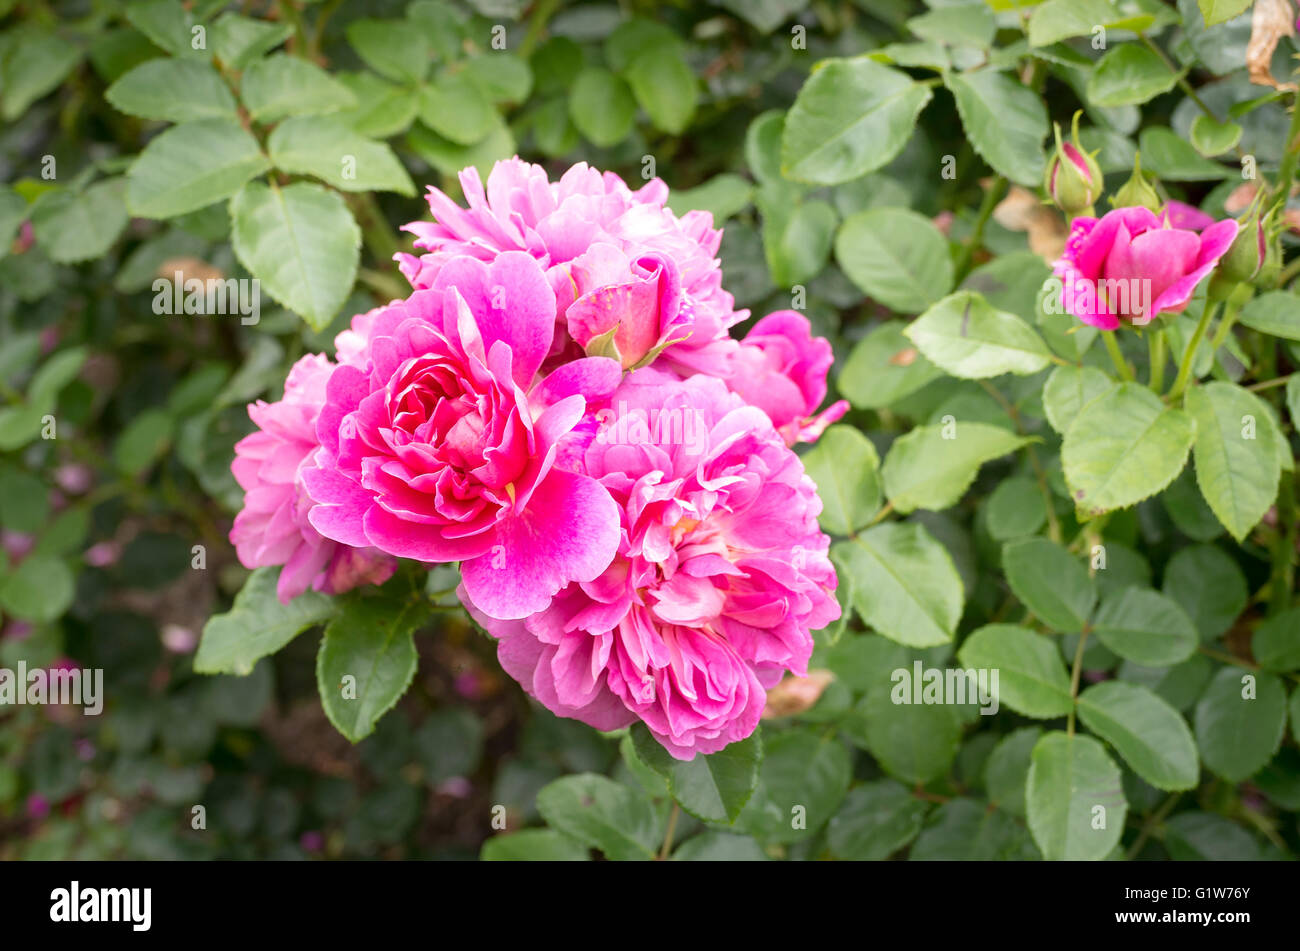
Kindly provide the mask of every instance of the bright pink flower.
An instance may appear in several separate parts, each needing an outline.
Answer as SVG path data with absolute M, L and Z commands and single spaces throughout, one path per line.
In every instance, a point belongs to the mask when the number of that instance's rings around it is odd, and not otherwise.
M 494 617 L 519 618 L 542 609 L 567 582 L 591 580 L 607 567 L 617 548 L 617 512 L 609 493 L 593 479 L 556 466 L 570 434 L 585 418 L 587 398 L 605 396 L 617 386 L 621 370 L 612 359 L 590 358 L 569 362 L 535 383 L 555 330 L 555 297 L 538 263 L 528 253 L 502 252 L 489 263 L 465 255 L 442 262 L 432 287 L 370 313 L 352 327 L 358 343 L 331 375 L 316 426 L 322 448 L 302 477 L 313 501 L 309 521 L 323 536 L 353 547 L 373 546 L 392 555 L 427 562 L 461 561 L 464 584 L 481 609 Z
M 1169 200 L 1160 213 L 1160 217 L 1167 220 L 1172 228 L 1196 231 L 1201 231 L 1215 223 L 1215 219 L 1194 206 L 1175 200 Z
M 814 484 L 760 409 L 747 405 L 718 380 L 699 375 L 683 381 L 654 368 L 634 372 L 609 400 L 614 416 L 600 413 L 604 425 L 585 451 L 586 468 L 616 499 L 621 527 L 618 555 L 599 577 L 564 588 L 544 612 L 504 623 L 485 616 L 470 590 L 460 591 L 469 610 L 498 641 L 502 667 L 550 710 L 607 731 L 641 719 L 673 756 L 682 759 L 716 751 L 753 733 L 764 708 L 766 691 L 788 671 L 804 675 L 813 644 L 810 633 L 840 616 L 833 594 L 837 582 L 817 520 L 821 507 Z
M 248 568 L 283 565 L 276 589 L 281 602 L 287 602 L 310 587 L 323 592 L 338 593 L 365 582 L 381 583 L 395 571 L 396 561 L 372 549 L 353 551 L 321 535 L 307 520 L 312 501 L 302 489 L 302 473 L 312 462 L 319 447 L 314 423 L 325 402 L 325 387 L 334 366 L 325 356 L 309 355 L 300 359 L 289 372 L 283 400 L 269 404 L 262 401 L 249 405 L 249 415 L 260 429 L 236 443 L 232 472 L 245 493 L 244 507 L 235 518 L 230 537 L 241 562 Z
M 1200 281 L 1210 273 L 1236 237 L 1238 226 L 1234 220 L 1221 221 L 1197 232 L 1173 227 L 1143 206 L 1114 209 L 1101 218 L 1075 217 L 1063 256 L 1055 264 L 1054 273 L 1063 281 L 1062 306 L 1085 323 L 1106 330 L 1117 329 L 1122 319 L 1142 325 L 1161 313 L 1179 313 L 1185 308 Z
M 726 383 L 731 390 L 764 411 L 790 446 L 799 441 L 814 442 L 824 429 L 847 413 L 849 405 L 844 399 L 834 403 L 820 414 L 816 412 L 827 393 L 827 373 L 833 362 L 832 347 L 825 338 L 813 337 L 808 319 L 796 311 L 784 310 L 767 315 L 755 323 L 740 345 Z
M 561 333 L 555 336 L 548 366 L 581 354 L 591 338 L 618 324 L 622 364 L 631 367 L 659 346 L 668 346 L 664 358 L 684 375 L 706 369 L 729 327 L 748 315 L 734 310 L 734 298 L 723 289 L 717 253 L 721 238 L 708 212 L 691 211 L 679 218 L 664 206 L 669 189 L 657 178 L 634 192 L 612 173 L 602 174 L 582 163 L 572 167 L 555 183 L 550 182 L 544 168 L 514 158 L 496 163 L 485 187 L 474 167 L 461 172 L 460 180 L 469 208 L 465 210 L 432 186 L 427 197 L 436 222 L 414 222 L 404 227 L 416 235 L 416 247 L 427 251 L 421 256 L 397 254 L 401 271 L 416 288 L 432 287 L 447 262 L 464 253 L 488 262 L 507 250 L 526 251 L 542 265 L 556 296 Z

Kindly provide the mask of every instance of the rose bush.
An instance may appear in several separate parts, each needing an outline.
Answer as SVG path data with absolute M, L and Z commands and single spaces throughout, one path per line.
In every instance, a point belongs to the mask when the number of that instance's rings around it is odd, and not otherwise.
M 501 859 L 1288 859 L 1300 852 L 1300 532 L 1295 473 L 1300 388 L 1296 173 L 1300 152 L 1294 4 L 1196 0 L 697 3 L 482 0 L 253 5 L 128 1 L 0 5 L 0 381 L 0 857 L 443 857 Z M 22 670 L 104 672 L 103 713 L 7 698 Z

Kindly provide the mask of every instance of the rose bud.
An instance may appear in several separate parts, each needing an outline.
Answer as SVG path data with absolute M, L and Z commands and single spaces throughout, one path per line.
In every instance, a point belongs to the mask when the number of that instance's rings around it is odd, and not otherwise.
M 1136 156 L 1132 177 L 1109 199 L 1113 208 L 1132 207 L 1143 207 L 1153 212 L 1160 212 L 1162 204 L 1159 196 L 1151 184 L 1142 173 L 1140 162 L 1140 152 Z
M 1103 177 L 1099 166 L 1093 157 L 1082 149 L 1078 137 L 1078 123 L 1080 113 L 1076 112 L 1072 123 L 1072 142 L 1062 142 L 1059 125 L 1055 126 L 1056 151 L 1048 163 L 1045 174 L 1044 187 L 1051 198 L 1067 215 L 1090 214 L 1093 205 L 1102 192 Z

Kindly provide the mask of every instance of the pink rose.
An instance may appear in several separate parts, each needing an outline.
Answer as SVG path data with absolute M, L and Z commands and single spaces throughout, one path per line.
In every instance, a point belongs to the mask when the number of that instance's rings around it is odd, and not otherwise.
M 311 463 L 319 447 L 314 421 L 325 403 L 325 386 L 334 366 L 325 356 L 309 355 L 300 359 L 289 372 L 283 400 L 269 404 L 262 401 L 249 405 L 248 413 L 259 429 L 236 443 L 232 472 L 245 494 L 244 506 L 235 519 L 229 536 L 244 567 L 283 566 L 276 586 L 279 599 L 286 603 L 310 587 L 328 593 L 341 593 L 363 580 L 383 582 L 395 571 L 397 561 L 369 547 L 354 552 L 322 536 L 307 521 L 312 501 L 302 490 L 302 471 Z
M 734 298 L 724 290 L 717 253 L 721 238 L 708 212 L 691 211 L 679 218 L 664 206 L 669 189 L 657 178 L 634 192 L 612 173 L 600 173 L 581 162 L 564 173 L 558 182 L 551 183 L 544 168 L 515 158 L 496 163 L 485 186 L 474 168 L 465 169 L 459 177 L 469 208 L 465 210 L 432 186 L 427 197 L 436 222 L 414 222 L 405 226 L 424 255 L 397 254 L 400 270 L 416 288 L 432 287 L 447 262 L 465 254 L 487 262 L 508 251 L 523 251 L 539 261 L 556 295 L 559 327 L 544 370 L 581 355 L 593 338 L 617 326 L 620 361 L 628 368 L 665 346 L 664 359 L 682 375 L 703 371 L 714 359 L 719 345 L 728 342 L 727 329 L 749 315 L 734 309 Z
M 604 424 L 585 452 L 585 468 L 615 499 L 621 530 L 617 556 L 599 576 L 566 586 L 545 610 L 524 619 L 500 621 L 487 616 L 466 584 L 460 594 L 470 611 L 498 641 L 502 667 L 550 710 L 606 731 L 641 720 L 675 758 L 714 752 L 752 734 L 763 712 L 767 691 L 788 671 L 804 676 L 813 645 L 810 632 L 839 617 L 835 572 L 827 556 L 829 540 L 816 523 L 821 504 L 812 481 L 760 409 L 747 405 L 717 380 L 699 375 L 683 381 L 654 368 L 634 372 L 608 401 L 613 413 L 600 412 Z
M 1143 206 L 1114 209 L 1101 218 L 1078 217 L 1073 220 L 1063 256 L 1055 264 L 1054 272 L 1064 283 L 1061 302 L 1065 310 L 1086 323 L 1108 331 L 1118 328 L 1122 319 L 1141 325 L 1162 313 L 1179 313 L 1185 308 L 1200 281 L 1210 273 L 1236 237 L 1238 224 L 1229 219 L 1206 227 L 1201 233 L 1173 226 Z
M 1168 221 L 1170 226 L 1174 228 L 1196 231 L 1201 231 L 1215 223 L 1215 219 L 1199 209 L 1186 203 L 1175 200 L 1171 200 L 1166 203 L 1159 216 Z
M 726 382 L 729 388 L 766 413 L 788 444 L 815 441 L 824 429 L 847 413 L 850 404 L 843 400 L 837 401 L 820 414 L 816 413 L 827 393 L 827 373 L 833 362 L 832 347 L 826 339 L 812 336 L 809 320 L 797 311 L 784 310 L 772 313 L 758 320 L 741 343 Z
M 555 330 L 555 296 L 538 263 L 528 254 L 512 250 L 496 256 L 490 264 L 465 255 L 443 262 L 432 287 L 371 313 L 351 331 L 365 340 L 332 372 L 316 426 L 322 447 L 303 479 L 313 501 L 309 521 L 323 536 L 353 547 L 372 546 L 388 554 L 425 562 L 462 562 L 463 583 L 482 611 L 497 618 L 520 618 L 539 610 L 567 583 L 597 578 L 613 558 L 618 542 L 617 512 L 610 494 L 593 479 L 555 465 L 586 412 L 587 398 L 608 395 L 618 384 L 620 369 L 612 359 L 585 358 L 564 365 L 539 382 L 534 382 Z

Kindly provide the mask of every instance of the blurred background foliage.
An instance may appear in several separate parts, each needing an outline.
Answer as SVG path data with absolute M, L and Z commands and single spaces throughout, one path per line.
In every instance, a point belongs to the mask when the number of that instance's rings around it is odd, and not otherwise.
M 907 207 L 939 226 L 963 272 L 1004 254 L 1028 280 L 1029 309 L 1045 271 L 1025 218 L 980 215 L 990 169 L 968 140 L 953 97 L 938 89 L 899 154 L 882 167 L 834 186 L 793 182 L 782 174 L 782 119 L 821 58 L 867 54 L 921 77 L 1005 58 L 1023 63 L 1053 120 L 1088 109 L 1087 141 L 1114 185 L 1127 176 L 1139 135 L 1171 127 L 1186 138 L 1196 106 L 1177 89 L 1144 105 L 1098 106 L 1088 98 L 1088 32 L 1067 33 L 1036 59 L 1002 16 L 1014 3 L 895 0 L 713 0 L 709 2 L 490 0 L 0 2 L 0 390 L 1 667 L 71 663 L 105 670 L 107 708 L 98 719 L 53 706 L 0 711 L 0 858 L 473 858 L 497 827 L 538 826 L 542 810 L 561 828 L 569 801 L 598 802 L 608 828 L 636 829 L 631 856 L 657 851 L 671 802 L 631 736 L 605 736 L 532 705 L 497 667 L 493 645 L 451 610 L 415 638 L 421 656 L 414 686 L 365 741 L 350 745 L 322 714 L 314 677 L 318 630 L 303 634 L 244 678 L 196 676 L 191 661 L 206 618 L 226 608 L 247 577 L 225 536 L 241 496 L 229 470 L 233 444 L 251 428 L 245 404 L 278 397 L 287 369 L 304 352 L 326 350 L 353 315 L 405 292 L 391 254 L 411 247 L 398 225 L 429 216 L 418 190 L 431 183 L 459 197 L 455 171 L 518 153 L 558 174 L 578 160 L 617 172 L 632 185 L 657 174 L 671 186 L 674 209 L 708 208 L 726 229 L 721 252 L 727 289 L 756 316 L 797 303 L 845 361 L 871 362 L 870 341 L 896 311 L 846 276 L 832 251 L 841 221 L 872 207 Z M 972 711 L 927 711 L 926 738 L 904 742 L 879 702 L 872 671 L 949 660 L 951 648 L 913 651 L 868 635 L 828 633 L 815 661 L 838 676 L 813 707 L 765 724 L 761 793 L 735 830 L 680 817 L 677 858 L 882 857 L 1039 857 L 1024 823 L 1024 778 L 1039 727 L 1009 710 L 985 723 Z M 1210 780 L 1171 811 L 1162 793 L 1125 771 L 1134 857 L 1282 857 L 1297 849 L 1300 757 L 1292 740 L 1252 784 Z M 1212 544 L 1223 532 L 1191 487 L 1111 520 L 1116 582 L 1147 582 L 1160 564 L 1167 593 L 1205 570 L 1227 606 L 1269 580 L 1266 560 L 1231 557 Z M 354 246 L 324 234 L 301 273 L 275 283 L 251 238 L 233 241 L 229 196 L 265 168 L 238 166 L 233 125 L 277 153 L 273 182 L 304 181 L 329 221 L 360 234 Z M 951 551 L 976 620 L 994 618 L 1006 596 L 997 556 L 1001 541 L 1041 529 L 1045 510 L 1026 529 L 1015 502 L 1034 496 L 1033 474 L 1006 463 L 986 467 L 967 506 L 913 516 Z M 1187 68 L 1207 101 L 1220 106 L 1264 96 L 1244 72 L 1249 15 L 1207 29 L 1195 3 L 1126 2 Z M 979 386 L 909 371 L 841 389 L 856 405 L 851 420 L 874 436 L 953 410 L 996 418 L 1004 408 Z M 264 277 L 262 319 L 156 315 L 151 283 L 180 269 L 187 276 Z M 541 829 L 489 847 L 487 856 L 585 857 L 590 844 L 613 857 L 628 846 Z M 1241 145 L 1269 168 L 1280 160 L 1289 117 L 1274 97 L 1246 114 Z M 1167 193 L 1220 213 L 1233 187 L 1227 170 L 1179 176 L 1180 153 L 1165 159 Z M 355 137 L 378 180 L 348 180 L 312 159 L 321 134 Z M 1212 674 L 1207 659 L 1164 686 L 1178 710 L 1190 710 Z M 781 830 L 782 801 L 808 802 L 812 836 Z M 1201 564 L 1182 582 L 1171 561 L 1193 541 Z M 1032 407 L 1036 381 L 1010 380 L 1005 398 Z M 1090 670 L 1119 664 L 1095 643 Z M 299 290 L 317 278 L 325 293 L 304 304 Z M 979 242 L 964 259 L 960 246 L 978 226 Z M 176 64 L 122 79 L 152 62 Z M 167 190 L 180 177 L 185 201 Z

